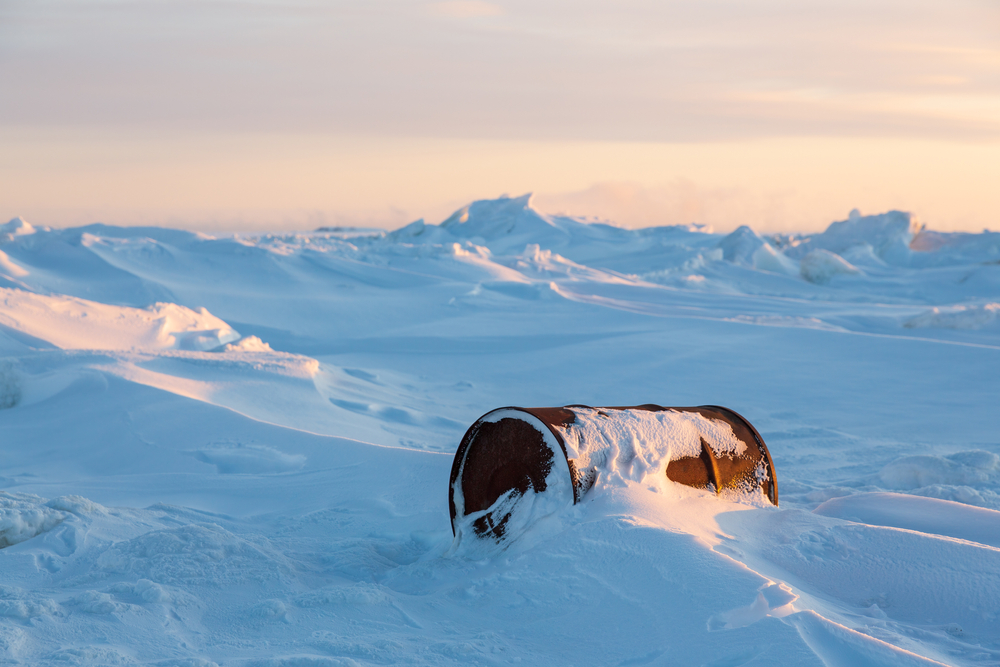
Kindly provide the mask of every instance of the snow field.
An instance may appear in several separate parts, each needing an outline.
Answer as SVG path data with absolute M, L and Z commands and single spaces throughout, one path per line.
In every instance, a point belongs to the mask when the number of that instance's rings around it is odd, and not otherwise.
M 473 203 L 439 226 L 419 222 L 389 234 L 312 233 L 218 238 L 158 228 L 45 229 L 16 219 L 2 228 L 0 329 L 0 663 L 19 665 L 373 665 L 396 664 L 984 665 L 1000 663 L 1000 441 L 995 430 L 1000 342 L 993 312 L 1000 290 L 1000 234 L 946 235 L 927 231 L 906 214 L 854 215 L 819 235 L 766 238 L 745 227 L 727 236 L 677 227 L 633 231 L 540 214 L 525 197 Z M 581 504 L 539 509 L 523 536 L 499 551 L 452 539 L 446 497 L 452 456 L 465 429 L 485 411 L 502 405 L 726 405 L 745 415 L 760 431 L 775 460 L 782 506 L 775 508 L 677 486 L 655 474 L 674 450 L 647 456 L 610 431 L 614 468 Z M 643 424 L 630 434 L 641 445 Z

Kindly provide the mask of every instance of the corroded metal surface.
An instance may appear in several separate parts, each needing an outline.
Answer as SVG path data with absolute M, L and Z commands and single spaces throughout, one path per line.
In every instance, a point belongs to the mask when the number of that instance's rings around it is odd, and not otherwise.
M 669 480 L 693 487 L 711 489 L 718 493 L 728 489 L 746 490 L 758 487 L 773 504 L 778 505 L 777 483 L 772 459 L 759 433 L 745 418 L 730 409 L 719 406 L 673 407 L 646 404 L 639 406 L 628 406 L 593 408 L 577 405 L 555 408 L 527 408 L 509 407 L 491 411 L 476 421 L 464 436 L 454 459 L 449 488 L 449 505 L 453 531 L 458 511 L 455 500 L 456 490 L 460 491 L 463 501 L 463 516 L 489 509 L 499 499 L 510 492 L 513 501 L 530 490 L 535 493 L 543 492 L 556 455 L 545 441 L 547 434 L 530 422 L 537 420 L 553 437 L 567 463 L 574 490 L 574 503 L 578 502 L 593 484 L 596 473 L 592 470 L 578 470 L 574 460 L 569 458 L 560 430 L 575 423 L 576 417 L 571 408 L 596 409 L 610 416 L 616 411 L 654 411 L 695 412 L 708 419 L 725 422 L 747 447 L 740 455 L 717 456 L 703 438 L 700 455 L 671 460 L 664 472 Z M 509 510 L 483 514 L 472 525 L 476 533 L 499 540 L 504 536 Z M 515 415 L 493 421 L 489 417 L 502 410 L 512 411 Z M 525 420 L 517 418 L 516 413 L 526 414 Z
M 500 497 L 509 492 L 520 496 L 532 489 L 539 494 L 546 489 L 546 479 L 552 467 L 553 454 L 543 440 L 542 434 L 532 425 L 519 419 L 505 418 L 495 422 L 485 422 L 479 425 L 474 446 L 468 449 L 461 481 L 465 514 L 489 509 Z M 503 537 L 509 514 L 494 518 L 490 513 L 474 521 L 474 528 L 478 534 L 490 533 L 497 538 Z

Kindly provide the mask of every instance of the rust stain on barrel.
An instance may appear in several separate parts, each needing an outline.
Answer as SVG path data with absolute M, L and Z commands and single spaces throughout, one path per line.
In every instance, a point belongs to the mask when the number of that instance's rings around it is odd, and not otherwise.
M 706 488 L 712 483 L 717 489 L 718 485 L 706 444 L 702 438 L 702 451 L 698 457 L 685 457 L 673 460 L 668 463 L 666 471 L 666 477 L 672 481 L 696 488 Z
M 543 492 L 553 464 L 553 452 L 545 442 L 544 433 L 531 423 L 514 417 L 505 417 L 494 422 L 484 421 L 487 416 L 503 409 L 532 415 L 554 437 L 566 459 L 574 492 L 574 503 L 578 502 L 593 481 L 586 471 L 578 470 L 574 460 L 569 458 L 560 430 L 573 424 L 577 418 L 572 408 L 594 409 L 608 417 L 612 411 L 668 411 L 697 413 L 710 420 L 722 421 L 731 427 L 734 435 L 747 446 L 741 454 L 717 455 L 703 437 L 700 456 L 680 458 L 669 462 L 664 473 L 668 479 L 689 486 L 714 490 L 759 488 L 774 505 L 778 504 L 777 482 L 771 457 L 760 435 L 748 421 L 736 412 L 720 406 L 665 407 L 654 404 L 593 408 L 584 405 L 538 408 L 502 407 L 481 417 L 466 433 L 458 449 L 453 463 L 449 490 L 449 503 L 453 532 L 457 511 L 454 499 L 457 484 L 461 485 L 465 515 L 490 509 L 505 493 L 512 492 L 520 496 L 529 491 Z M 479 535 L 490 535 L 499 541 L 504 536 L 510 512 L 502 516 L 483 515 L 472 524 Z
M 463 467 L 461 484 L 466 514 L 489 509 L 499 498 L 510 491 L 522 495 L 530 489 L 537 493 L 547 489 L 546 480 L 552 466 L 552 452 L 544 442 L 542 433 L 532 425 L 520 419 L 504 418 L 496 422 L 481 422 L 475 437 L 477 446 L 469 449 Z M 495 518 L 488 514 L 476 520 L 473 525 L 480 534 L 491 532 L 498 538 L 503 536 L 509 515 Z

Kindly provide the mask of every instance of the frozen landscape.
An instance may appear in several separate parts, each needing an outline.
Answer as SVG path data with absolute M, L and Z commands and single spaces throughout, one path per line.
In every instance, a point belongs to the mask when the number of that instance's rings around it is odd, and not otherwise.
M 438 225 L 420 221 L 389 233 L 354 230 L 212 236 L 163 228 L 37 228 L 17 217 L 0 230 L 0 665 L 314 666 L 361 665 L 999 665 L 1000 656 L 1000 233 L 939 233 L 902 212 L 850 216 L 818 234 L 765 236 L 745 226 L 728 235 L 695 226 L 632 230 L 540 213 L 523 197 L 475 202 Z M 781 506 L 754 497 L 724 497 L 671 483 L 655 468 L 600 481 L 576 504 L 558 504 L 504 548 L 452 539 L 447 486 L 454 453 L 467 427 L 493 407 L 646 404 L 674 406 L 721 405 L 740 412 L 759 430 L 774 459 Z

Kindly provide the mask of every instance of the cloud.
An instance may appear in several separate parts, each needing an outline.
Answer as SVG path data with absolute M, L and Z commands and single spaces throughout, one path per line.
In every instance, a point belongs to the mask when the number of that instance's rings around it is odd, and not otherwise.
M 704 4 L 673 0 L 631 0 L 625 3 L 582 3 L 570 10 L 555 0 L 445 0 L 434 2 L 331 3 L 327 2 L 111 3 L 101 0 L 51 0 L 45 3 L 0 3 L 0 50 L 7 67 L 0 67 L 0 126 L 180 128 L 187 131 L 320 132 L 375 136 L 561 141 L 701 142 L 778 137 L 898 137 L 980 141 L 1000 138 L 999 54 L 993 29 L 1000 12 L 980 0 L 957 0 L 949 5 L 892 0 L 876 3 L 803 3 L 792 0 L 723 0 Z
M 448 0 L 427 5 L 428 11 L 437 16 L 462 19 L 491 16 L 499 16 L 505 13 L 501 6 L 482 0 Z

